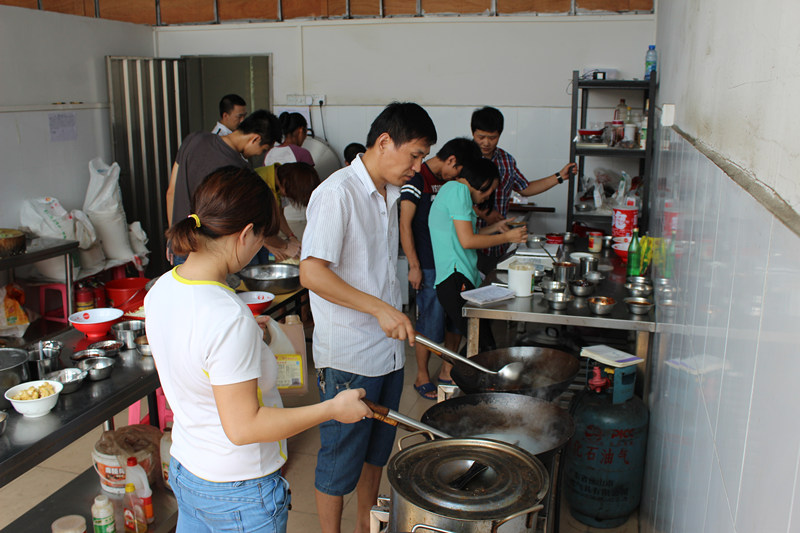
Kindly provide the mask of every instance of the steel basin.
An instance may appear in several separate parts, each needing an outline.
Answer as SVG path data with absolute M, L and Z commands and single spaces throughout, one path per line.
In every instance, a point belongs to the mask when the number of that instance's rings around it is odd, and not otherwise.
M 4 397 L 6 391 L 12 387 L 24 382 L 29 381 L 30 377 L 28 366 L 28 354 L 24 349 L 10 348 L 0 348 L 0 409 L 9 409 L 12 407 L 9 401 Z
M 255 265 L 246 267 L 238 273 L 248 290 L 253 291 L 265 291 L 274 294 L 283 294 L 293 292 L 301 288 L 299 266 L 297 265 L 278 263 Z

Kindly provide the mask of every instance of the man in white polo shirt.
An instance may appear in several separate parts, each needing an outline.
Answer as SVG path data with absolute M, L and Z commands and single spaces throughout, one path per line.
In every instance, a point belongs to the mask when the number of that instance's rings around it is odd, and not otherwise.
M 310 301 L 315 323 L 313 350 L 321 401 L 345 388 L 365 388 L 367 399 L 393 409 L 398 409 L 403 383 L 404 339 L 413 345 L 414 329 L 409 319 L 401 310 L 401 294 L 396 272 L 398 249 L 398 202 L 401 186 L 412 178 L 436 141 L 435 126 L 424 109 L 414 103 L 391 103 L 372 123 L 367 139 L 367 149 L 348 166 L 336 172 L 315 189 L 308 206 L 300 272 L 302 285 L 310 290 Z M 340 532 L 343 496 L 357 488 L 358 504 L 356 533 L 369 531 L 369 512 L 377 498 L 382 468 L 388 460 L 394 440 L 395 428 L 369 419 L 355 424 L 324 424 L 320 425 L 321 443 L 315 474 L 316 501 L 322 532 Z

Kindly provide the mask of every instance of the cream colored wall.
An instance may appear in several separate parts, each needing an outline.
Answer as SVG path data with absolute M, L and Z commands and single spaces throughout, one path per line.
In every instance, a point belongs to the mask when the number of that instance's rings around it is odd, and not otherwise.
M 676 125 L 749 172 L 764 186 L 775 191 L 796 211 L 800 210 L 800 151 L 797 147 L 800 136 L 800 121 L 797 116 L 800 75 L 800 32 L 796 29 L 800 15 L 800 4 L 794 0 L 780 0 L 764 3 L 741 0 L 675 0 L 658 2 L 658 44 L 661 70 L 659 102 L 676 104 Z

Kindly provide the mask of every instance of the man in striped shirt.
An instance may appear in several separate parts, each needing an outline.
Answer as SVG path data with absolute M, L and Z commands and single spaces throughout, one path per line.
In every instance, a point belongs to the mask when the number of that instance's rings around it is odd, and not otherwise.
M 308 208 L 300 268 L 301 283 L 309 290 L 314 322 L 313 351 L 321 402 L 345 388 L 365 388 L 367 399 L 397 410 L 402 389 L 405 358 L 404 339 L 413 345 L 414 330 L 410 320 L 401 310 L 402 302 L 396 271 L 398 247 L 398 202 L 401 187 L 417 173 L 436 140 L 435 126 L 424 109 L 414 103 L 392 103 L 384 109 L 371 125 L 364 154 L 359 154 L 350 165 L 334 173 L 314 190 Z M 343 496 L 357 489 L 357 531 L 369 531 L 369 512 L 377 498 L 382 468 L 388 460 L 394 440 L 395 429 L 378 421 L 365 420 L 355 424 L 327 423 L 320 426 L 321 443 L 315 474 L 316 499 L 321 528 L 324 533 L 340 533 Z
M 546 191 L 570 178 L 576 171 L 577 167 L 576 163 L 569 163 L 556 173 L 529 183 L 517 167 L 516 160 L 508 153 L 497 146 L 504 126 L 504 117 L 498 109 L 491 107 L 484 107 L 473 112 L 471 120 L 471 128 L 474 140 L 479 146 L 483 156 L 496 164 L 500 173 L 500 182 L 496 191 L 493 209 L 479 213 L 478 227 L 484 227 L 505 219 L 507 215 L 512 190 L 524 196 L 532 196 Z M 495 269 L 499 259 L 505 252 L 508 246 L 503 245 L 479 251 L 478 256 L 479 270 L 485 274 Z

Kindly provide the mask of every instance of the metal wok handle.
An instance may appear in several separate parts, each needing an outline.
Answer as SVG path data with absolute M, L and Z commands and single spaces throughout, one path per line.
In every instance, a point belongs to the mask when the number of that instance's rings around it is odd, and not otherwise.
M 399 413 L 384 406 L 379 405 L 365 399 L 361 399 L 373 412 L 373 418 L 393 426 L 401 427 L 411 431 L 421 431 L 429 433 L 436 437 L 443 438 L 452 438 L 451 436 L 436 429 Z
M 424 524 L 416 524 L 411 528 L 411 533 L 416 533 L 419 529 L 433 531 L 439 533 L 456 533 L 449 530 L 447 530 L 428 525 Z
M 545 508 L 543 504 L 538 504 L 532 507 L 515 513 L 497 522 L 493 522 L 492 529 L 492 533 L 496 533 L 498 528 L 503 524 L 511 520 L 523 515 L 531 513 L 537 513 Z
M 497 375 L 498 371 L 489 370 L 481 365 L 446 348 L 416 333 L 415 337 L 415 341 L 430 349 L 434 353 L 450 362 L 454 362 L 453 360 L 466 364 L 482 372 L 490 374 Z

